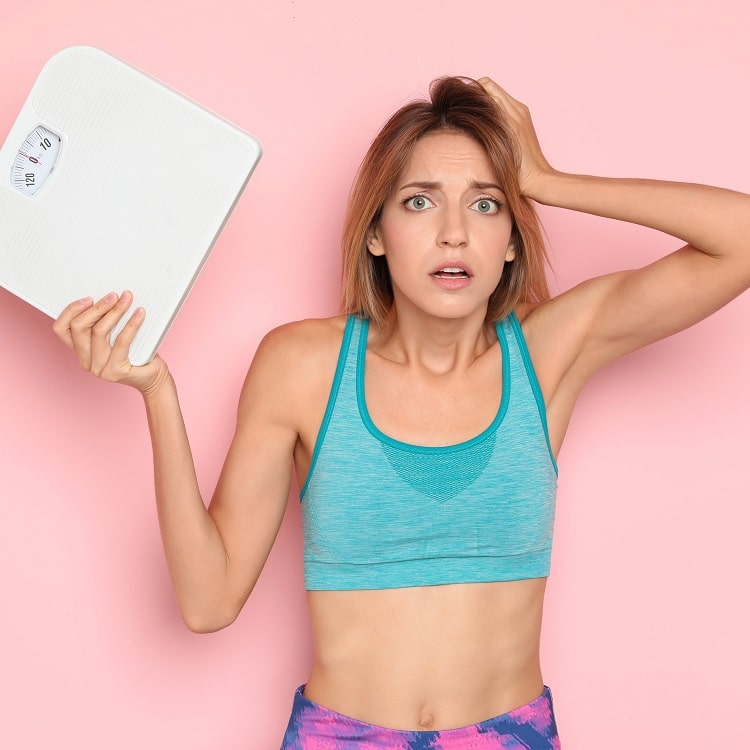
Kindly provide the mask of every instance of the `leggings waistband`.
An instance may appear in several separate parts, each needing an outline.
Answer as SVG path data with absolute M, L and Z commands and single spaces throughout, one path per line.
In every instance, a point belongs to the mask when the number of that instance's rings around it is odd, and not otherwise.
M 373 725 L 339 713 L 314 703 L 303 695 L 304 684 L 295 693 L 291 717 L 280 750 L 561 750 L 554 716 L 551 692 L 546 685 L 540 696 L 524 706 L 479 723 L 460 728 L 434 731 L 398 730 Z

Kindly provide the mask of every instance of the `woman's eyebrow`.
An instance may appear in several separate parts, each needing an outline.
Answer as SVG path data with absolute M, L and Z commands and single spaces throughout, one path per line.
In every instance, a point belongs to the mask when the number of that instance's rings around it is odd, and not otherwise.
M 435 181 L 415 181 L 403 185 L 399 187 L 399 190 L 409 189 L 414 188 L 428 190 L 433 189 L 437 190 L 442 189 L 443 183 Z M 503 193 L 502 189 L 497 183 L 477 181 L 472 181 L 469 186 L 469 189 L 480 189 L 478 190 L 495 189 Z
M 402 185 L 399 190 L 414 188 L 423 189 L 442 189 L 442 182 L 419 181 L 415 181 Z
M 483 190 L 490 189 L 494 189 L 503 192 L 502 187 L 495 183 L 487 182 L 473 181 L 470 188 Z

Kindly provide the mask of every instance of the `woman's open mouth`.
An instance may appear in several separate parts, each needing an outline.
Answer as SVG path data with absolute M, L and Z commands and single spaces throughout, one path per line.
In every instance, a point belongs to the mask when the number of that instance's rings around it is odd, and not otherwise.
M 442 268 L 430 274 L 434 277 L 447 279 L 470 278 L 468 273 L 464 269 L 450 266 L 448 267 Z

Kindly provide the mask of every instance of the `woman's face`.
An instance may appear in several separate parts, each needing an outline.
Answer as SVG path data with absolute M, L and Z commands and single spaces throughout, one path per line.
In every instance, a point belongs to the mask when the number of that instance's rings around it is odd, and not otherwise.
M 502 192 L 481 144 L 465 134 L 451 131 L 439 131 L 425 136 L 418 141 L 394 191 L 385 202 L 379 224 L 368 236 L 368 250 L 375 256 L 385 256 L 391 277 L 395 303 L 399 312 L 413 306 L 432 316 L 443 318 L 461 318 L 476 313 L 485 314 L 488 300 L 500 280 L 505 262 L 516 257 L 510 241 L 513 222 Z

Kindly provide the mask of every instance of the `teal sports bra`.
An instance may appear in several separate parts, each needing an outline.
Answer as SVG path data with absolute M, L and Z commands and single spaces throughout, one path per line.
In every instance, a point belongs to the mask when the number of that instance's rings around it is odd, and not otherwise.
M 450 446 L 428 447 L 403 443 L 382 433 L 370 419 L 364 393 L 364 371 L 369 321 L 353 316 L 348 319 L 326 412 L 318 435 L 307 480 L 300 493 L 303 513 L 305 586 L 309 590 L 345 590 L 382 589 L 460 583 L 504 581 L 543 577 L 549 574 L 558 469 L 550 449 L 545 407 L 517 316 L 513 313 L 495 325 L 502 354 L 502 393 L 498 412 L 490 425 L 473 439 Z

